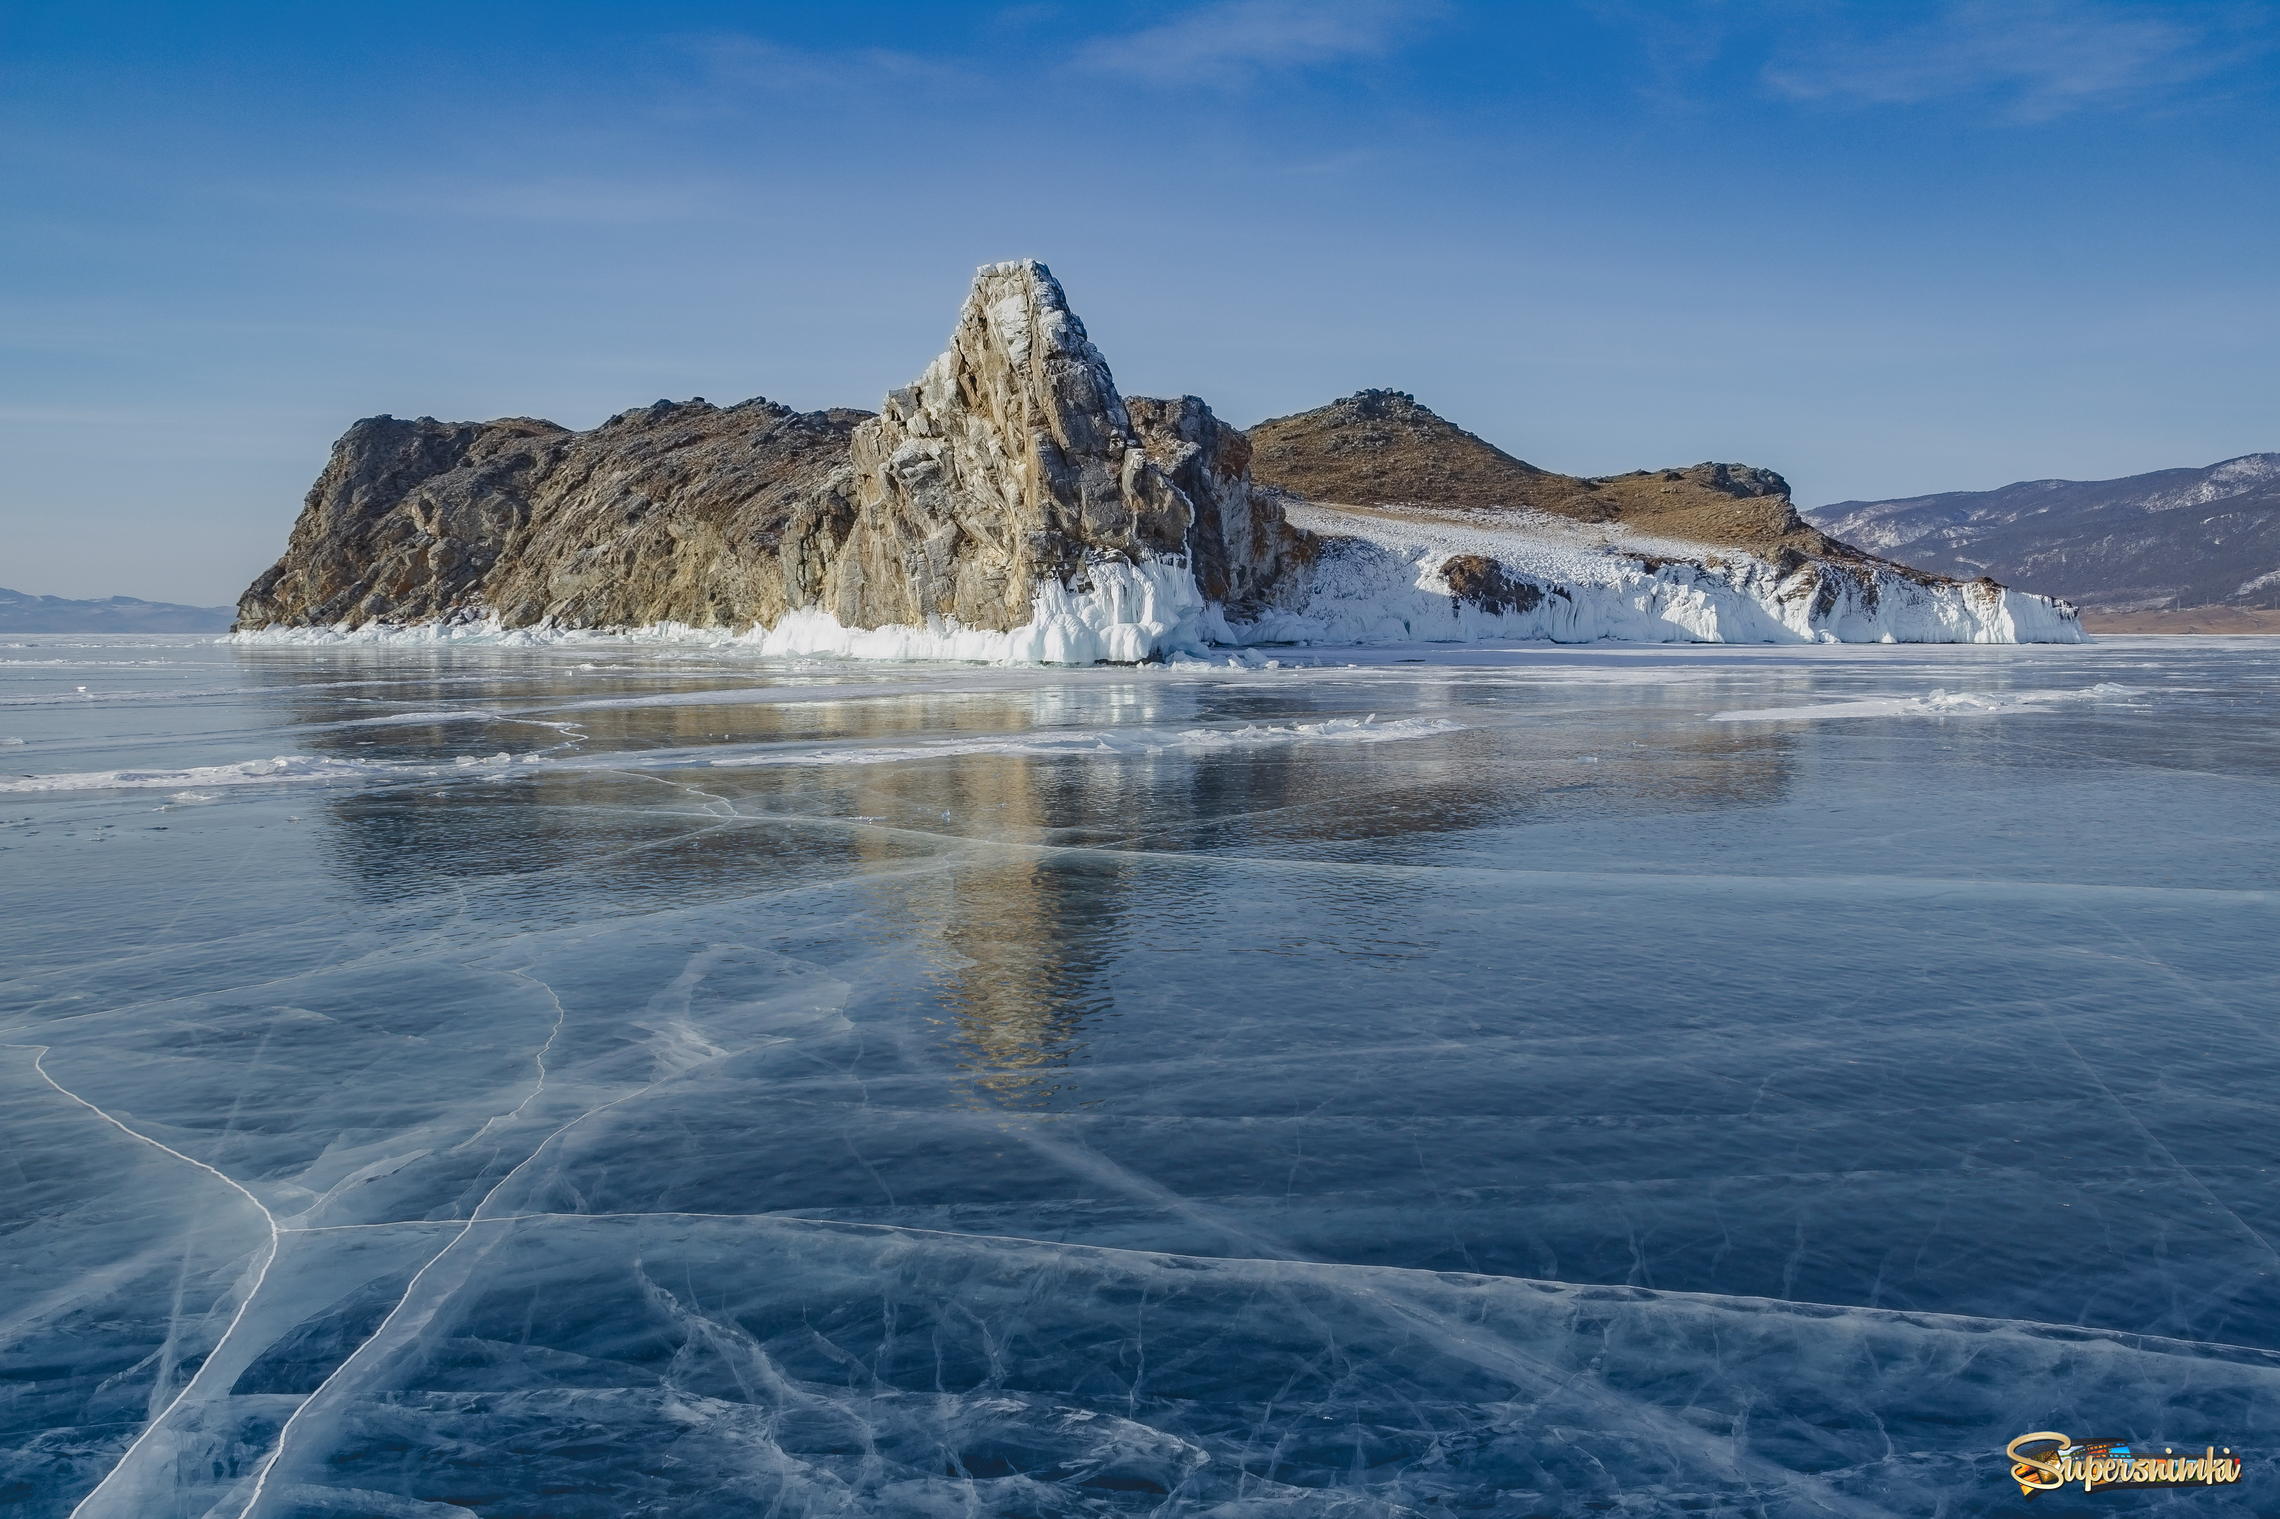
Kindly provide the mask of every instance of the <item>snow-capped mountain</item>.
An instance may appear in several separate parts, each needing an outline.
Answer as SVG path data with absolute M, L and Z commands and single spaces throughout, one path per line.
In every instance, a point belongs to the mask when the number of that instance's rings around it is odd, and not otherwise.
M 1956 492 L 1882 501 L 1843 501 L 1805 512 L 1807 518 L 1836 537 L 1923 569 L 1956 576 L 1985 575 L 2089 608 L 2125 612 L 2211 607 L 2280 609 L 2280 453 L 2248 454 L 2202 468 L 2178 468 L 2104 481 L 2034 480 L 1985 491 Z
M 232 610 L 226 607 L 203 607 L 150 601 L 123 596 L 95 599 L 77 599 L 33 594 L 0 588 L 0 632 L 68 633 L 89 632 L 145 633 L 224 632 L 230 625 Z

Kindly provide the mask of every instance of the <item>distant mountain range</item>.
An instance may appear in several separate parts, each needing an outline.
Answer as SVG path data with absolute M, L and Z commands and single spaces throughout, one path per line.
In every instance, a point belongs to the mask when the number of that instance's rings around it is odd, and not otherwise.
M 228 631 L 234 613 L 230 607 L 202 607 L 150 601 L 121 596 L 84 600 L 31 594 L 0 588 L 0 633 L 199 633 Z
M 1806 511 L 1805 518 L 1842 541 L 1919 568 L 1959 577 L 1985 575 L 2021 589 L 2064 598 L 2095 614 L 2091 624 L 2112 630 L 2241 631 L 2280 629 L 2280 453 L 2258 452 L 2200 468 L 2177 468 L 2106 481 L 2034 480 L 1988 490 L 1879 501 L 1845 501 Z

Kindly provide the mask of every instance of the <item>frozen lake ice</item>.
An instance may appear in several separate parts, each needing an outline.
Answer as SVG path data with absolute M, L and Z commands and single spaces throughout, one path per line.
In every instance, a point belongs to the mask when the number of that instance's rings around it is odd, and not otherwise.
M 2037 1496 L 2032 1513 L 2272 1514 L 2280 1449 L 2280 896 L 2280 643 L 2112 638 L 2087 647 L 1479 647 L 1291 653 L 1276 666 L 1026 669 L 783 661 L 669 646 L 229 648 L 206 640 L 17 636 L 0 657 L 0 1506 L 24 1519 L 974 1515 L 1960 1515 L 2014 1510 L 2000 1450 L 2030 1429 L 2247 1452 L 2240 1489 Z

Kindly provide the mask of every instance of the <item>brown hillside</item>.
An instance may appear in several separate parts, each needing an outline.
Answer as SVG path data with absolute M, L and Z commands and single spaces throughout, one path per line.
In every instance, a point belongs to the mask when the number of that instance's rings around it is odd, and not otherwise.
M 1592 523 L 1620 523 L 1639 532 L 1774 555 L 1786 548 L 1807 556 L 1857 561 L 1868 557 L 1811 527 L 1796 514 L 1783 478 L 1770 470 L 1720 463 L 1592 478 L 1555 474 L 1519 460 L 1441 417 L 1402 391 L 1366 390 L 1312 411 L 1262 422 L 1249 429 L 1255 478 L 1313 501 L 1364 507 L 1536 511 Z

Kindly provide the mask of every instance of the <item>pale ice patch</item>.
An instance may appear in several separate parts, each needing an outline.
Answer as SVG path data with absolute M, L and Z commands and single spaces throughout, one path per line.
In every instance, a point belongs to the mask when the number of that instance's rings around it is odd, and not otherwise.
M 1284 660 L 1262 656 L 1256 649 L 1245 647 L 1224 653 L 1215 652 L 1209 656 L 1185 653 L 1173 655 L 1165 661 L 1167 668 L 1186 672 L 1219 671 L 1230 669 L 1251 670 L 1273 670 L 1284 668 Z
M 17 696 L 0 696 L 0 707 L 30 707 L 80 706 L 92 703 L 151 701 L 170 701 L 186 699 L 233 696 L 241 693 L 226 689 L 156 690 L 149 689 L 99 690 L 84 686 L 77 686 L 70 690 Z
M 583 738 L 583 725 L 570 721 L 554 720 L 485 708 L 467 708 L 458 710 L 423 710 L 346 720 L 337 723 L 315 725 L 309 730 L 441 726 L 464 722 L 505 724 L 544 728 L 570 739 Z
M 1241 749 L 1304 744 L 1373 743 L 1434 736 L 1460 729 L 1461 723 L 1439 718 L 1380 719 L 1376 715 L 1309 722 L 1175 730 L 1142 728 L 1000 734 L 887 745 L 671 749 L 564 756 L 550 751 L 461 756 L 447 762 L 411 763 L 300 755 L 176 769 L 115 770 L 27 775 L 0 780 L 0 793 L 45 794 L 122 790 L 169 790 L 172 801 L 192 803 L 218 799 L 205 788 L 318 783 L 405 783 L 447 780 L 498 780 L 545 771 L 608 771 L 670 769 L 695 765 L 735 767 L 864 765 L 972 754 L 1020 754 L 1044 756 L 1131 755 Z
M 2072 703 L 2091 703 L 2126 699 L 2146 694 L 2142 689 L 2102 681 L 2087 688 L 2030 690 L 1996 693 L 1936 688 L 1921 696 L 1872 698 L 1798 706 L 1720 712 L 1712 715 L 1713 721 L 1804 720 L 1890 716 L 1958 716 L 1995 715 L 2047 711 Z
M 71 649 L 112 650 L 141 647 L 183 649 L 218 645 L 228 641 L 227 635 L 175 635 L 135 633 L 121 634 L 35 637 L 29 641 L 0 641 L 0 650 L 19 649 Z
M 950 677 L 942 674 L 916 681 L 827 682 L 790 683 L 765 687 L 723 687 L 631 696 L 612 696 L 534 706 L 525 711 L 576 711 L 665 707 L 824 704 L 848 701 L 931 696 L 987 694 L 1037 689 L 1043 684 L 1058 684 L 1076 677 L 1076 672 L 1008 672 Z
M 511 720 L 509 715 L 495 709 L 470 707 L 456 710 L 421 710 L 344 720 L 332 726 L 347 727 L 363 727 L 405 725 L 428 725 L 464 721 L 496 721 Z
M 1460 730 L 1463 725 L 1448 719 L 1407 718 L 1381 719 L 1373 715 L 1361 718 L 1340 718 L 1314 722 L 1173 730 L 1141 728 L 1012 734 L 956 738 L 901 745 L 811 748 L 795 752 L 765 752 L 724 756 L 708 762 L 716 766 L 789 765 L 865 765 L 981 754 L 1064 756 L 1142 755 L 1256 748 L 1298 744 L 1386 742 L 1435 736 Z
M 255 785 L 288 782 L 412 779 L 436 775 L 500 769 L 518 762 L 517 757 L 503 753 L 485 758 L 460 758 L 450 765 L 415 765 L 308 755 L 280 755 L 268 759 L 174 769 L 117 770 L 26 775 L 0 781 L 0 793 L 46 793 L 130 789 L 163 789 Z

